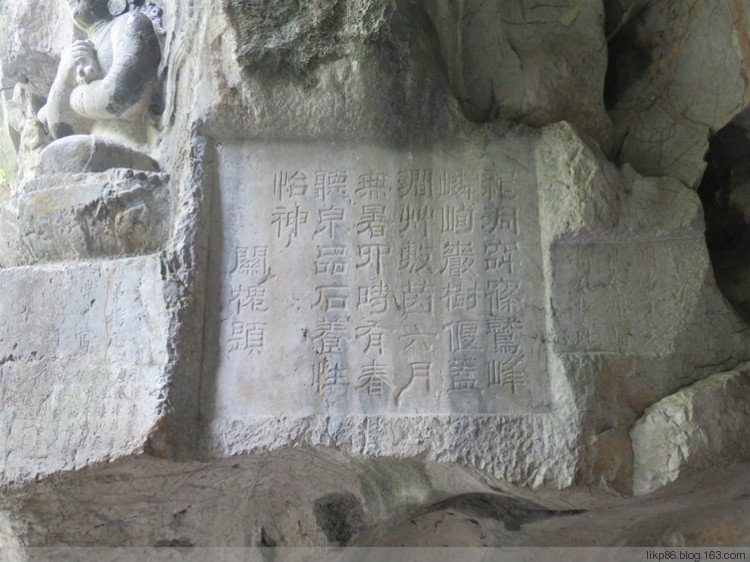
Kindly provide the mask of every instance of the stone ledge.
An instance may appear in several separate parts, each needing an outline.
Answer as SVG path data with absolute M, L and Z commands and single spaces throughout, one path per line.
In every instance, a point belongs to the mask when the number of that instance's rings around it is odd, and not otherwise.
M 168 175 L 127 169 L 114 169 L 103 173 L 63 174 L 28 180 L 0 210 L 0 267 L 7 267 L 92 258 L 133 256 L 155 252 L 165 247 L 169 237 L 171 221 L 171 195 Z

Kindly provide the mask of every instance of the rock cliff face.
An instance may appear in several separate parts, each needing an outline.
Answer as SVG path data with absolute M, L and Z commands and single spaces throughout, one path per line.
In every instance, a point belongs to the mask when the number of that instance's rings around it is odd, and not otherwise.
M 748 543 L 747 480 L 735 464 L 750 461 L 747 302 L 747 115 L 750 42 L 744 1 L 428 0 L 265 0 L 85 1 L 70 15 L 65 3 L 7 0 L 1 3 L 2 162 L 8 181 L 0 199 L 0 546 L 102 546 L 695 545 Z M 705 469 L 732 484 L 716 489 Z

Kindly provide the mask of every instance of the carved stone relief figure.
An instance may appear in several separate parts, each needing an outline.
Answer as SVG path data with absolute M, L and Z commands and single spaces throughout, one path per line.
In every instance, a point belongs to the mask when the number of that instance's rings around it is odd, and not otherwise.
M 40 171 L 44 173 L 89 171 L 96 172 L 116 167 L 156 170 L 157 164 L 139 149 L 145 140 L 144 123 L 157 82 L 161 51 L 153 23 L 147 15 L 137 10 L 130 10 L 126 0 L 67 0 L 74 23 L 88 38 L 77 39 L 64 51 L 46 103 L 38 113 L 39 120 L 48 127 L 52 137 L 56 139 L 40 155 Z
M 153 252 L 164 246 L 170 223 L 170 195 L 168 175 L 160 173 L 158 163 L 148 154 L 154 147 L 148 136 L 153 133 L 155 100 L 159 91 L 159 72 L 162 55 L 159 34 L 159 6 L 147 0 L 65 0 L 76 28 L 75 39 L 63 52 L 44 105 L 22 84 L 16 84 L 13 99 L 15 129 L 18 133 L 19 181 L 6 202 L 0 206 L 0 268 L 84 258 L 130 256 Z

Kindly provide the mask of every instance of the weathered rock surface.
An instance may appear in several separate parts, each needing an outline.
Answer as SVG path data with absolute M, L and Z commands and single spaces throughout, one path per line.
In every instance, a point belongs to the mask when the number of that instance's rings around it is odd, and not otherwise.
M 156 252 L 166 246 L 170 234 L 172 199 L 167 177 L 163 174 L 122 169 L 96 174 L 64 174 L 26 181 L 5 205 L 0 206 L 0 266 L 5 267 L 98 257 L 123 257 Z
M 707 2 L 701 0 L 653 2 L 614 0 L 604 3 L 608 10 L 608 30 L 610 53 L 607 102 L 615 129 L 614 152 L 616 162 L 632 164 L 641 174 L 652 176 L 669 175 L 696 189 L 704 168 L 703 158 L 708 148 L 708 137 L 727 124 L 745 108 L 748 102 L 747 66 L 750 55 L 748 36 L 750 30 L 746 4 L 738 0 Z
M 566 558 L 593 560 L 614 555 L 612 550 L 598 551 L 595 547 L 641 547 L 652 546 L 689 547 L 746 546 L 750 537 L 750 519 L 748 515 L 748 483 L 745 474 L 748 464 L 713 470 L 711 476 L 689 477 L 679 486 L 673 486 L 646 498 L 623 500 L 608 499 L 601 503 L 595 502 L 583 514 L 564 508 L 568 500 L 547 501 L 547 509 L 538 504 L 541 498 L 514 500 L 503 494 L 468 494 L 409 511 L 405 514 L 393 517 L 365 529 L 353 538 L 352 543 L 358 546 L 441 547 L 448 546 L 562 547 L 582 549 L 563 552 Z M 632 552 L 622 552 L 623 560 L 632 557 Z M 516 551 L 534 557 L 536 551 Z
M 17 83 L 27 84 L 33 94 L 41 100 L 46 97 L 55 74 L 59 61 L 59 56 L 65 45 L 69 44 L 74 32 L 69 23 L 65 6 L 57 2 L 4 2 L 0 9 L 0 15 L 8 32 L 0 36 L 0 50 L 3 54 L 0 78 L 3 87 L 11 87 Z
M 548 337 L 564 372 L 563 379 L 569 388 L 588 434 L 582 447 L 584 461 L 578 479 L 614 483 L 621 491 L 630 487 L 632 456 L 627 430 L 648 405 L 686 385 L 715 372 L 717 363 L 733 367 L 748 353 L 741 320 L 730 310 L 716 287 L 703 237 L 702 215 L 698 197 L 672 178 L 642 178 L 625 166 L 621 172 L 578 138 L 567 125 L 547 127 L 536 151 L 543 234 L 547 289 L 550 300 L 548 311 Z
M 444 467 L 446 477 L 441 497 L 485 491 L 477 484 L 460 484 L 476 468 L 491 482 L 523 484 L 538 490 L 584 484 L 629 491 L 633 465 L 628 429 L 649 403 L 716 370 L 695 365 L 736 365 L 748 351 L 738 319 L 721 298 L 710 274 L 696 194 L 675 181 L 642 179 L 633 172 L 620 173 L 564 124 L 545 129 L 541 137 L 509 136 L 502 142 L 489 138 L 482 151 L 501 150 L 511 175 L 498 199 L 481 199 L 465 209 L 497 210 L 512 202 L 518 212 L 517 275 L 531 263 L 540 273 L 523 273 L 525 302 L 533 302 L 534 278 L 550 303 L 532 308 L 516 333 L 532 335 L 522 348 L 531 354 L 543 328 L 548 364 L 505 379 L 495 370 L 504 401 L 426 403 L 443 393 L 449 398 L 457 375 L 470 375 L 476 384 L 458 392 L 492 388 L 490 364 L 454 361 L 509 350 L 495 351 L 495 339 L 478 339 L 482 331 L 452 331 L 450 322 L 485 322 L 470 316 L 472 299 L 461 301 L 467 310 L 452 308 L 450 291 L 436 292 L 431 302 L 446 315 L 440 322 L 429 318 L 423 329 L 440 326 L 433 342 L 439 346 L 426 372 L 433 394 L 418 393 L 398 404 L 409 416 L 378 403 L 420 373 L 392 364 L 386 346 L 409 342 L 344 334 L 337 345 L 350 345 L 362 355 L 345 356 L 323 337 L 336 334 L 305 316 L 319 310 L 325 323 L 340 321 L 326 313 L 360 315 L 343 329 L 388 318 L 386 310 L 407 314 L 404 296 L 368 301 L 370 276 L 392 283 L 405 255 L 397 249 L 374 260 L 358 250 L 372 233 L 373 220 L 347 218 L 360 210 L 343 200 L 344 217 L 332 223 L 337 247 L 349 248 L 358 259 L 343 260 L 344 271 L 313 267 L 322 253 L 296 249 L 307 235 L 313 244 L 329 233 L 297 183 L 273 184 L 287 153 L 302 171 L 332 164 L 357 178 L 376 164 L 399 167 L 401 157 L 382 149 L 327 146 L 324 150 L 285 144 L 256 148 L 240 162 L 248 144 L 223 142 L 206 177 L 214 178 L 211 255 L 206 332 L 199 314 L 192 324 L 168 314 L 176 287 L 172 287 L 170 258 L 144 257 L 142 274 L 128 261 L 106 261 L 98 266 L 127 276 L 121 282 L 107 274 L 95 275 L 91 297 L 82 298 L 80 311 L 61 309 L 42 330 L 58 329 L 65 342 L 47 338 L 48 350 L 28 342 L 17 359 L 12 347 L 33 331 L 27 323 L 9 329 L 7 340 L 13 360 L 2 366 L 4 381 L 33 380 L 33 386 L 12 383 L 2 394 L 9 405 L 26 400 L 33 419 L 67 402 L 68 379 L 56 374 L 57 357 L 73 348 L 79 365 L 95 370 L 80 378 L 75 392 L 124 415 L 133 389 L 121 393 L 109 377 L 131 372 L 118 363 L 147 351 L 136 342 L 149 341 L 154 348 L 138 371 L 150 413 L 138 414 L 139 426 L 122 419 L 115 440 L 77 442 L 71 459 L 71 444 L 22 424 L 12 431 L 4 477 L 16 481 L 12 511 L 26 518 L 37 517 L 26 479 L 93 462 L 130 456 L 173 454 L 254 460 L 283 454 L 288 449 L 337 450 L 334 457 L 366 469 L 373 457 L 394 456 L 394 471 L 415 459 Z M 51 308 L 84 281 L 57 275 L 71 265 L 5 269 L 7 287 L 36 275 L 54 288 L 38 294 Z M 195 379 L 178 377 L 175 352 L 204 337 L 201 424 L 196 423 L 184 394 L 196 393 Z M 471 169 L 475 141 L 457 151 L 436 146 L 412 151 L 410 165 L 451 166 L 455 158 Z M 356 273 L 351 309 L 338 310 L 343 294 L 318 295 L 318 287 L 347 287 L 318 277 Z M 346 492 L 362 499 L 363 490 L 343 485 L 336 471 L 309 487 L 315 498 Z M 440 207 L 434 227 L 461 241 L 470 222 Z M 246 325 L 275 327 L 268 313 L 274 305 L 295 315 L 278 323 L 281 332 L 272 338 L 249 332 Z M 419 280 L 436 285 L 447 270 L 442 244 Z M 112 544 L 149 544 L 160 528 L 111 537 Z M 314 370 L 318 354 L 337 359 L 346 379 L 331 379 L 332 369 Z M 643 278 L 634 265 L 648 259 L 660 266 L 660 279 Z M 329 544 L 323 528 L 312 542 L 284 530 L 286 544 Z M 406 508 L 409 484 L 405 480 L 393 486 L 394 507 Z M 177 216 L 177 228 L 167 249 L 184 244 L 188 217 Z M 246 240 L 267 240 L 274 252 L 238 252 Z M 383 204 L 389 213 L 398 188 L 379 198 L 370 184 L 374 205 Z M 208 536 L 191 535 L 167 539 L 212 545 Z M 148 462 L 129 477 L 138 482 L 158 466 Z M 74 415 L 69 435 L 90 435 L 77 426 L 87 418 Z M 374 374 L 388 378 L 381 394 L 373 391 Z M 12 318 L 31 308 L 17 296 Z M 492 317 L 494 301 L 484 295 L 478 301 Z M 496 265 L 482 248 L 485 276 Z M 606 323 L 581 303 L 608 311 Z M 267 347 L 276 340 L 288 346 L 280 355 Z M 60 524 L 60 538 L 76 527 L 73 521 Z M 257 194 L 252 204 L 237 202 L 244 192 Z M 246 293 L 254 280 L 268 293 Z M 655 297 L 632 302 L 646 287 Z M 277 486 L 278 471 L 267 474 L 268 486 Z M 528 186 L 526 195 L 511 197 L 514 187 Z M 694 318 L 711 324 L 710 339 Z M 20 445 L 30 439 L 39 441 L 33 452 Z M 133 306 L 120 311 L 123 302 L 142 303 L 146 311 Z M 188 437 L 202 432 L 201 450 Z M 446 209 L 461 209 L 444 193 Z M 261 401 L 254 397 L 268 387 L 274 391 Z M 386 515 L 372 515 L 360 525 L 372 524 Z M 273 215 L 292 203 L 294 214 Z M 81 323 L 75 330 L 67 328 L 68 317 Z M 548 381 L 529 377 L 538 368 Z M 394 242 L 383 230 L 383 248 Z M 338 201 L 332 193 L 322 209 Z M 631 273 L 612 282 L 619 270 Z M 397 226 L 403 214 L 386 221 Z M 538 401 L 546 385 L 549 398 Z M 523 155 L 536 163 L 530 170 Z M 274 256 L 293 255 L 279 263 Z M 670 221 L 660 218 L 670 208 Z M 595 269 L 580 263 L 601 263 Z M 678 279 L 682 290 L 671 291 Z
M 469 118 L 476 121 L 491 121 L 499 118 L 520 121 L 533 126 L 541 126 L 559 121 L 571 122 L 606 147 L 611 143 L 611 124 L 604 106 L 602 95 L 607 64 L 603 6 L 598 2 L 582 2 L 575 0 L 505 2 L 501 0 L 424 1 L 438 34 L 452 89 Z
M 358 0 L 343 3 L 315 0 L 302 4 L 288 0 L 272 2 L 251 3 L 234 0 L 223 0 L 223 6 L 236 33 L 238 44 L 238 64 L 249 69 L 260 69 L 271 74 L 282 72 L 304 82 L 313 79 L 310 73 L 318 66 L 328 61 L 349 57 L 368 44 L 376 44 L 387 35 L 394 22 L 393 13 L 396 5 L 386 0 Z M 331 36 L 336 36 L 336 41 L 331 41 Z
M 181 107 L 192 107 L 194 119 L 203 121 L 202 132 L 215 137 L 246 137 L 293 140 L 321 140 L 431 142 L 463 133 L 467 128 L 440 68 L 439 48 L 431 33 L 427 16 L 412 2 L 387 2 L 368 0 L 342 3 L 325 1 L 300 4 L 284 0 L 278 15 L 263 22 L 260 35 L 251 37 L 245 26 L 256 20 L 260 4 L 226 2 L 226 11 L 201 20 L 197 11 L 189 21 L 189 11 L 178 16 L 183 26 L 196 25 L 203 29 L 204 38 L 199 41 L 197 35 L 182 35 L 173 46 L 179 52 L 189 48 L 197 58 L 185 60 L 174 95 Z M 167 103 L 167 115 L 178 107 Z M 303 36 L 305 40 L 293 43 L 290 38 Z M 217 73 L 205 72 L 208 68 L 219 69 Z
M 552 491 L 536 493 L 516 488 L 490 489 L 481 474 L 469 472 L 459 477 L 444 464 L 405 462 L 394 459 L 350 459 L 329 450 L 290 449 L 254 458 L 242 457 L 211 462 L 176 463 L 148 457 L 123 459 L 85 471 L 63 473 L 26 488 L 5 488 L 2 501 L 5 513 L 0 529 L 2 544 L 96 546 L 322 546 L 342 543 L 326 536 L 337 528 L 349 546 L 555 546 L 576 547 L 611 546 L 746 546 L 749 536 L 747 464 L 715 470 L 699 478 L 695 475 L 646 498 L 584 497 L 579 494 Z M 574 506 L 587 509 L 578 515 Z
M 419 530 L 445 524 L 443 536 L 467 544 L 545 544 L 531 529 L 566 527 L 556 513 L 613 504 L 642 480 L 630 429 L 650 406 L 692 384 L 706 384 L 750 359 L 747 328 L 717 287 L 705 243 L 701 201 L 689 186 L 687 168 L 659 169 L 660 178 L 640 175 L 644 158 L 634 149 L 620 169 L 606 159 L 608 124 L 601 95 L 604 32 L 601 6 L 592 2 L 502 4 L 497 28 L 479 13 L 460 19 L 441 2 L 430 8 L 444 48 L 459 35 L 463 58 L 446 75 L 436 34 L 419 2 L 280 2 L 266 19 L 267 3 L 185 1 L 164 10 L 164 110 L 147 148 L 165 175 L 127 170 L 30 178 L 16 185 L 3 212 L 0 312 L 0 402 L 5 433 L 0 445 L 0 540 L 27 545 L 321 545 L 382 543 L 383 530 L 417 517 Z M 22 171 L 30 171 L 47 139 L 33 112 L 42 101 L 26 90 L 17 116 L 28 132 L 19 136 Z M 508 117 L 535 125 L 570 118 L 545 127 L 471 124 L 460 111 L 500 111 L 498 92 L 510 99 Z M 477 89 L 475 109 L 453 94 L 462 87 Z M 591 81 L 578 93 L 577 69 L 589 64 Z M 490 533 L 484 538 L 467 529 L 475 515 Z M 6 12 L 19 22 L 25 12 L 14 0 Z M 487 23 L 493 34 L 471 33 L 471 22 Z M 565 520 L 586 526 L 586 514 L 567 514 Z M 597 544 L 628 540 L 600 532 Z M 726 13 L 697 5 L 695 15 Z M 722 116 L 697 106 L 705 121 Z M 631 99 L 625 87 L 614 114 Z M 422 530 L 398 539 L 420 542 Z M 747 536 L 741 521 L 732 540 Z M 493 81 L 507 72 L 517 83 Z M 518 49 L 518 61 L 502 49 Z
M 735 371 L 713 375 L 661 400 L 647 409 L 643 417 L 638 420 L 631 431 L 634 456 L 634 494 L 647 494 L 677 479 L 684 470 L 707 468 L 747 460 L 750 456 L 750 376 L 747 365 L 740 365 Z
M 164 314 L 164 284 L 157 255 L 118 262 L 19 267 L 0 270 L 0 279 L 4 293 L 13 296 L 0 302 L 0 397 L 3 428 L 0 465 L 4 483 L 32 480 L 61 471 L 71 471 L 111 459 L 143 452 L 152 433 L 157 432 L 166 408 L 167 319 Z
M 583 547 L 602 546 L 633 546 L 698 547 L 725 546 L 746 547 L 750 539 L 750 519 L 748 515 L 748 498 L 747 463 L 722 468 L 717 467 L 700 475 L 694 474 L 649 496 L 592 508 L 584 514 L 550 518 L 523 527 L 517 540 L 520 545 Z

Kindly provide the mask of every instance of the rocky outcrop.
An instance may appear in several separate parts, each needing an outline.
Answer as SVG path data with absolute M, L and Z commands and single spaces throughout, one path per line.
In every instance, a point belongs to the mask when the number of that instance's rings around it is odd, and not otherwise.
M 707 151 L 709 137 L 727 124 L 744 109 L 749 101 L 747 67 L 750 58 L 749 25 L 745 3 L 735 0 L 708 2 L 701 0 L 654 2 L 635 0 L 613 0 L 605 2 L 609 45 L 609 63 L 606 101 L 614 124 L 614 160 L 620 163 L 630 163 L 643 175 L 676 177 L 688 186 L 696 188 L 705 167 L 703 158 Z
M 608 148 L 611 142 L 611 124 L 605 109 L 602 94 L 607 64 L 603 6 L 598 2 L 567 0 L 552 2 L 525 0 L 514 2 L 474 0 L 446 1 L 440 0 L 423 2 L 436 28 L 452 89 L 469 120 L 484 122 L 500 119 L 519 121 L 536 127 L 560 121 L 568 121 Z
M 647 409 L 643 417 L 638 420 L 631 431 L 634 456 L 634 493 L 646 494 L 674 481 L 685 471 L 727 465 L 733 462 L 746 461 L 750 458 L 750 375 L 745 364 L 730 372 L 713 375 L 661 400 Z

